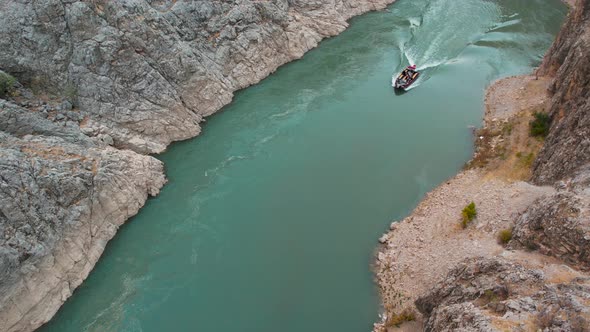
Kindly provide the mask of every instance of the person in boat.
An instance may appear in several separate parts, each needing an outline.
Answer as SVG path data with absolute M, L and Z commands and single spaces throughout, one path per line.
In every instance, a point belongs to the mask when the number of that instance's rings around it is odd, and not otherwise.
M 414 64 L 409 66 L 402 72 L 402 74 L 400 78 L 402 78 L 407 81 L 411 79 L 415 73 L 416 67 Z
M 408 79 L 412 77 L 412 76 L 416 71 L 416 65 L 412 64 L 413 65 L 408 66 L 407 71 L 406 69 L 407 77 Z

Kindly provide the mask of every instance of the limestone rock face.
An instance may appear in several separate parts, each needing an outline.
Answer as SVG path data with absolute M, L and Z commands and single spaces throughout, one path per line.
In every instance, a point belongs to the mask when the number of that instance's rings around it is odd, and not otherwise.
M 200 133 L 199 122 L 231 101 L 233 92 L 258 82 L 282 65 L 300 57 L 325 37 L 336 35 L 347 27 L 346 19 L 364 12 L 382 8 L 394 0 L 340 0 L 336 1 L 290 0 L 258 1 L 254 0 L 160 1 L 144 0 L 100 1 L 22 1 L 0 0 L 0 67 L 34 89 L 46 89 L 72 99 L 89 118 L 87 125 L 89 132 L 102 131 L 112 137 L 114 145 L 144 153 L 162 152 L 170 142 L 194 137 Z
M 143 205 L 148 195 L 156 195 L 165 181 L 162 164 L 154 158 L 127 151 L 99 145 L 73 128 L 62 127 L 30 111 L 8 102 L 0 101 L 0 306 L 0 331 L 32 330 L 48 320 L 73 291 L 86 277 L 100 256 L 106 244 L 114 235 L 120 225 Z
M 553 120 L 552 126 L 543 148 L 534 165 L 533 181 L 539 184 L 550 184 L 571 175 L 577 168 L 584 165 L 590 161 L 590 51 L 590 0 L 578 0 L 576 6 L 569 15 L 555 42 L 548 52 L 538 72 L 543 75 L 556 75 L 550 90 L 553 95 L 551 103 L 550 113 Z
M 557 257 L 570 264 L 575 265 L 584 270 L 590 269 L 590 199 L 589 190 L 590 168 L 586 167 L 578 175 L 566 182 L 562 182 L 558 185 L 562 188 L 555 194 L 537 201 L 528 208 L 517 220 L 513 231 L 512 248 L 525 248 L 537 250 L 544 254 Z
M 516 222 L 512 247 L 517 248 L 526 247 L 530 249 L 538 249 L 543 253 L 560 258 L 585 270 L 590 269 L 590 101 L 590 0 L 579 0 L 569 15 L 556 40 L 546 55 L 539 70 L 539 74 L 555 76 L 548 92 L 552 95 L 550 113 L 553 122 L 549 134 L 541 151 L 534 164 L 533 181 L 539 184 L 553 184 L 558 189 L 558 193 L 535 202 Z
M 553 283 L 540 271 L 527 268 L 501 258 L 472 258 L 464 261 L 447 274 L 430 292 L 416 301 L 416 306 L 426 318 L 425 331 L 491 331 L 518 330 L 569 331 L 584 331 L 588 329 L 588 309 L 584 304 L 590 293 L 590 280 L 586 278 L 578 278 L 567 282 Z
M 77 286 L 85 279 L 119 226 L 142 206 L 149 195 L 156 195 L 165 182 L 162 162 L 141 154 L 162 152 L 171 142 L 190 138 L 200 134 L 200 121 L 231 101 L 233 92 L 258 82 L 284 64 L 300 57 L 326 37 L 335 35 L 344 30 L 350 17 L 372 10 L 381 9 L 395 0 L 344 0 L 328 1 L 306 0 L 177 0 L 76 1 L 72 0 L 0 0 L 0 74 L 8 73 L 16 77 L 15 94 L 0 97 L 0 331 L 31 331 L 48 321 Z

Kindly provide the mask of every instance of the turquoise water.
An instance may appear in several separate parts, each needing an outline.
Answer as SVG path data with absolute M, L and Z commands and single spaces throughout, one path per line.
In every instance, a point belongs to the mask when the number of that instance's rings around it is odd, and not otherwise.
M 208 120 L 200 137 L 173 145 L 161 158 L 165 163 L 169 184 L 121 229 L 109 245 L 93 272 L 43 331 L 367 331 L 378 317 L 379 301 L 370 268 L 378 238 L 392 221 L 408 214 L 426 192 L 458 171 L 471 154 L 471 127 L 481 123 L 484 89 L 493 79 L 512 74 L 525 73 L 538 64 L 557 31 L 567 9 L 557 0 L 399 0 L 386 11 L 368 14 L 352 20 L 350 29 L 307 54 L 302 60 L 284 66 L 266 80 L 237 94 L 233 103 Z M 411 61 L 425 72 L 415 88 L 406 94 L 395 94 L 391 87 L 391 77 Z

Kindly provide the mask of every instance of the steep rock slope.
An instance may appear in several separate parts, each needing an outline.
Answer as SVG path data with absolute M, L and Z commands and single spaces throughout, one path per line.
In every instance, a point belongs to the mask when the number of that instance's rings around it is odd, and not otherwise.
M 547 54 L 538 73 L 542 75 L 556 75 L 550 90 L 553 95 L 550 112 L 553 122 L 550 133 L 541 152 L 534 165 L 533 181 L 540 184 L 547 184 L 564 178 L 574 172 L 577 168 L 590 162 L 590 0 L 578 0 L 575 9 L 571 13 L 553 45 Z
M 428 318 L 425 325 L 425 331 L 491 331 L 522 330 L 523 325 L 528 330 L 559 331 L 584 331 L 588 326 L 590 312 L 585 304 L 590 293 L 590 278 L 575 278 L 565 281 L 555 282 L 540 270 L 527 268 L 521 265 L 502 258 L 476 258 L 466 260 L 459 264 L 424 296 L 417 300 L 416 305 Z
M 0 135 L 0 331 L 31 331 L 50 319 L 72 292 L 86 277 L 121 224 L 143 205 L 148 195 L 155 195 L 164 184 L 163 165 L 156 159 L 141 154 L 162 152 L 169 143 L 199 135 L 202 120 L 231 101 L 233 92 L 258 82 L 283 64 L 300 57 L 326 37 L 336 35 L 347 27 L 346 19 L 370 10 L 380 9 L 395 0 L 341 0 L 327 1 L 305 0 L 205 0 L 201 1 L 163 0 L 84 1 L 64 0 L 0 0 Z M 19 80 L 6 92 L 7 72 Z
M 513 246 L 522 246 L 540 250 L 546 254 L 558 257 L 584 270 L 590 269 L 590 102 L 590 0 L 578 0 L 575 7 L 570 13 L 555 42 L 546 55 L 538 73 L 546 75 L 555 75 L 549 91 L 552 95 L 549 110 L 553 122 L 548 136 L 533 167 L 532 182 L 543 184 L 552 184 L 558 189 L 557 193 L 534 203 L 516 222 Z
M 557 257 L 569 264 L 583 270 L 590 270 L 590 169 L 586 167 L 565 182 L 559 183 L 558 192 L 538 200 L 529 207 L 516 221 L 513 233 L 512 248 L 525 248 L 531 250 L 538 250 L 547 255 Z
M 40 89 L 50 88 L 51 92 L 73 99 L 89 118 L 85 131 L 88 135 L 109 134 L 114 140 L 114 145 L 145 153 L 162 152 L 170 142 L 189 138 L 199 134 L 201 120 L 231 101 L 233 92 L 258 82 L 283 64 L 300 57 L 325 37 L 336 35 L 347 27 L 346 20 L 365 11 L 383 8 L 394 0 L 338 0 L 334 1 L 290 0 L 155 1 L 151 0 L 95 1 L 17 1 L 1 0 L 0 5 L 0 68 L 14 75 L 24 84 Z
M 0 100 L 0 315 L 0 331 L 32 330 L 50 318 L 61 304 L 86 277 L 100 256 L 106 244 L 114 235 L 120 225 L 143 205 L 148 195 L 156 195 L 165 181 L 162 164 L 154 158 L 102 145 L 93 141 L 78 131 L 58 126 L 52 122 L 14 104 Z

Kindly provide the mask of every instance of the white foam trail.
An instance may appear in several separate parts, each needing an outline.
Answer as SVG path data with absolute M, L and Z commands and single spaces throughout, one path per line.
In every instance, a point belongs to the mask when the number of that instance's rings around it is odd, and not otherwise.
M 225 168 L 233 162 L 233 161 L 247 159 L 247 158 L 248 157 L 239 155 L 237 156 L 230 156 L 221 162 L 220 165 L 211 169 L 206 170 L 204 174 L 206 175 L 204 176 L 209 176 L 210 172 L 212 174 L 216 174 L 220 170 Z
M 459 56 L 465 48 L 479 40 L 491 29 L 498 29 L 519 23 L 518 18 L 499 25 L 495 23 L 502 17 L 501 10 L 497 3 L 478 0 L 466 0 L 462 1 L 450 0 L 431 0 L 424 9 L 421 19 L 409 18 L 411 38 L 401 45 L 400 49 L 401 59 L 400 64 L 402 68 L 410 64 L 415 64 L 421 73 L 420 78 L 411 87 L 415 87 L 428 80 L 438 67 L 446 64 Z M 398 68 L 393 74 L 392 81 L 394 82 L 397 76 L 402 69 Z M 479 17 L 475 21 L 473 17 Z
M 262 145 L 268 142 L 277 136 L 278 135 L 274 134 L 272 135 L 266 136 L 256 143 L 257 146 Z
M 422 71 L 423 71 L 430 68 L 436 68 L 447 63 L 449 61 L 447 60 L 443 60 L 443 61 L 427 63 L 419 66 L 417 66 L 417 70 Z
M 288 110 L 280 113 L 279 113 L 271 115 L 270 118 L 279 118 L 287 116 L 295 112 L 295 110 L 291 109 Z

